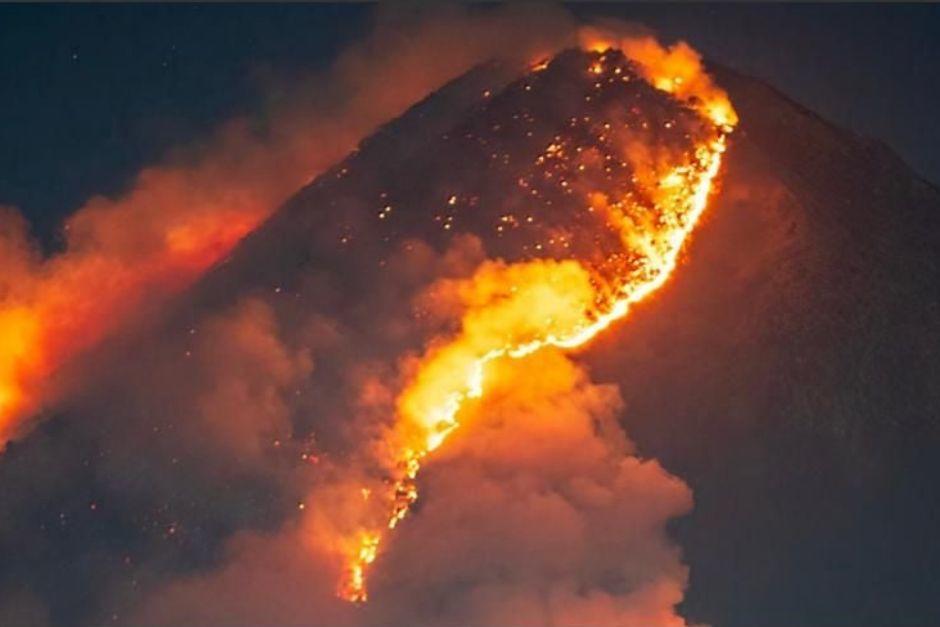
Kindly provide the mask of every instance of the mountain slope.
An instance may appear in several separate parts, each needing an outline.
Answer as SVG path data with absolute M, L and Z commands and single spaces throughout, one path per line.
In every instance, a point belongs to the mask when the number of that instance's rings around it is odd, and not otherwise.
M 623 422 L 643 453 L 658 459 L 693 486 L 697 508 L 678 528 L 693 574 L 685 606 L 690 618 L 723 625 L 928 624 L 936 586 L 929 575 L 939 559 L 930 539 L 940 500 L 928 480 L 936 471 L 937 417 L 940 406 L 940 275 L 940 195 L 883 146 L 839 129 L 760 82 L 716 66 L 716 81 L 728 90 L 741 119 L 726 160 L 721 189 L 673 284 L 609 337 L 600 339 L 587 357 L 600 377 L 620 384 L 628 403 Z M 265 231 L 255 234 L 218 274 L 244 293 L 272 250 L 297 246 L 296 267 L 277 266 L 264 280 L 287 289 L 311 267 L 346 267 L 341 274 L 352 283 L 324 291 L 338 298 L 326 308 L 368 326 L 375 310 L 348 302 L 381 287 L 383 246 L 409 235 L 445 247 L 450 235 L 428 216 L 448 216 L 447 199 L 480 184 L 496 191 L 475 199 L 474 214 L 456 213 L 454 232 L 480 231 L 518 202 L 511 194 L 502 203 L 492 194 L 513 188 L 517 170 L 495 179 L 486 157 L 510 153 L 494 128 L 525 95 L 524 83 L 502 96 L 508 104 L 489 107 L 490 89 L 481 90 L 475 122 L 466 122 L 419 146 L 403 160 L 372 144 L 335 171 L 348 182 L 322 180 L 292 201 Z M 489 252 L 514 260 L 524 241 L 485 236 Z M 357 254 L 316 257 L 347 235 L 368 242 Z M 512 163 L 533 158 L 555 131 L 536 125 L 539 135 L 512 157 Z M 575 106 L 560 96 L 539 113 L 551 120 L 566 120 Z M 389 205 L 396 228 L 376 233 L 365 225 Z M 474 136 L 483 150 L 453 149 L 448 134 Z M 537 91 L 540 98 L 559 92 L 555 86 Z M 212 292 L 219 277 L 208 277 L 205 291 Z M 348 222 L 341 226 L 327 216 L 338 215 Z

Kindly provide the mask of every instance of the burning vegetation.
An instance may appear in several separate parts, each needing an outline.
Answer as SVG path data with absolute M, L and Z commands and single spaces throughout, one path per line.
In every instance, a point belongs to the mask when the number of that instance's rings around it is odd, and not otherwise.
M 502 360 L 522 360 L 549 348 L 568 352 L 583 347 L 664 284 L 675 269 L 684 246 L 705 209 L 736 117 L 726 97 L 704 74 L 696 54 L 684 44 L 666 50 L 648 38 L 601 44 L 596 38 L 581 51 L 570 51 L 532 66 L 527 74 L 498 93 L 483 92 L 479 115 L 444 139 L 454 147 L 448 154 L 488 153 L 492 169 L 484 175 L 504 179 L 515 194 L 502 200 L 482 197 L 470 189 L 457 190 L 445 197 L 434 220 L 444 232 L 459 229 L 465 224 L 490 222 L 499 258 L 484 262 L 470 278 L 443 281 L 436 287 L 456 312 L 452 331 L 431 341 L 396 400 L 396 418 L 377 453 L 381 479 L 364 486 L 353 512 L 327 534 L 345 562 L 337 594 L 350 602 L 367 601 L 366 575 L 390 534 L 407 517 L 418 498 L 417 478 L 423 464 L 461 427 L 463 408 L 484 398 L 493 384 L 493 367 Z M 386 205 L 378 211 L 378 219 L 389 222 L 393 205 Z

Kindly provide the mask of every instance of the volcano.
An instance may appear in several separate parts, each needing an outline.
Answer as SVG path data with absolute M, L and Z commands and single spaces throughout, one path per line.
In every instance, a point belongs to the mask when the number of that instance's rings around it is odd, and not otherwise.
M 466 278 L 488 260 L 512 266 L 576 260 L 590 270 L 593 301 L 585 319 L 603 318 L 626 284 L 661 271 L 648 261 L 667 238 L 637 239 L 610 216 L 629 219 L 631 226 L 684 226 L 689 210 L 673 198 L 669 175 L 675 168 L 697 184 L 708 169 L 699 148 L 720 142 L 724 157 L 705 212 L 664 285 L 577 354 L 576 360 L 599 383 L 617 385 L 624 400 L 618 423 L 636 445 L 618 444 L 641 465 L 652 458 L 690 487 L 696 505 L 669 528 L 691 570 L 680 611 L 689 621 L 723 625 L 785 625 L 930 624 L 939 555 L 931 538 L 938 511 L 934 477 L 940 388 L 940 276 L 940 194 L 883 146 L 832 125 L 761 82 L 716 65 L 707 69 L 732 102 L 740 122 L 733 131 L 702 116 L 703 100 L 675 97 L 644 78 L 636 63 L 616 50 L 568 51 L 524 69 L 501 61 L 480 66 L 432 94 L 362 143 L 356 152 L 301 190 L 175 303 L 159 330 L 106 358 L 116 376 L 72 405 L 4 459 L 3 485 L 28 485 L 23 472 L 69 440 L 109 461 L 95 461 L 68 491 L 104 493 L 113 501 L 159 500 L 182 532 L 158 573 L 203 572 L 218 567 L 223 547 L 205 529 L 227 538 L 243 528 L 268 531 L 327 502 L 323 492 L 308 496 L 306 484 L 356 465 L 364 500 L 392 488 L 394 531 L 405 545 L 442 549 L 433 538 L 408 536 L 409 523 L 433 514 L 436 480 L 431 480 L 425 507 L 422 477 L 406 468 L 397 477 L 386 447 L 395 397 L 446 338 L 460 334 L 452 292 L 468 303 Z M 265 396 L 262 411 L 289 417 L 247 425 L 253 444 L 236 443 L 198 479 L 200 440 L 218 437 L 217 424 L 189 432 L 182 415 L 166 423 L 155 407 L 174 415 L 170 401 L 138 398 L 133 381 L 198 372 L 188 359 L 213 322 L 247 300 L 257 304 L 246 314 L 276 328 L 289 350 L 270 365 L 240 373 L 250 399 L 251 379 L 277 373 L 277 390 L 291 401 Z M 379 618 L 407 624 L 416 614 L 428 623 L 476 583 L 469 579 L 436 584 L 383 568 L 380 554 L 376 564 L 379 591 L 421 589 L 418 614 L 390 613 Z M 92 530 L 86 530 L 80 559 L 36 586 L 49 592 L 94 570 L 111 548 Z M 85 593 L 50 600 L 54 617 L 66 624 L 101 612 Z M 598 590 L 641 590 L 647 574 L 605 568 L 587 578 Z M 55 549 L 3 566 L 3 579 L 29 581 L 61 556 Z M 136 552 L 150 558 L 166 550 L 139 520 L 116 520 Z M 175 473 L 188 490 L 141 489 L 140 477 Z M 537 368 L 511 375 L 530 386 L 552 377 Z M 663 519 L 683 514 L 682 497 L 669 493 Z M 105 397 L 113 414 L 91 426 L 83 417 L 99 410 Z M 3 492 L 3 511 L 17 511 L 21 489 Z M 376 561 L 376 542 L 359 559 L 362 568 Z M 445 447 L 441 475 L 458 466 Z M 10 522 L 3 535 L 14 539 L 26 523 Z M 173 430 L 187 432 L 186 445 L 165 438 Z M 133 363 L 142 351 L 163 367 Z M 233 322 L 220 337 L 238 336 L 243 328 Z M 245 502 L 261 504 L 262 515 L 245 513 Z M 619 535 L 645 537 L 629 523 Z M 598 418 L 591 429 L 612 429 Z

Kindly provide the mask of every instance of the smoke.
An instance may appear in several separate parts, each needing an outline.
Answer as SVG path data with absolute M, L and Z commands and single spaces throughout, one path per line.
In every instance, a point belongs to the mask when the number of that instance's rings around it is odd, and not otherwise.
M 405 242 L 387 261 L 411 295 L 399 308 L 383 293 L 365 306 L 386 312 L 384 330 L 370 337 L 368 318 L 332 319 L 308 307 L 299 320 L 272 296 L 254 296 L 195 321 L 192 332 L 154 338 L 142 363 L 125 363 L 109 384 L 94 390 L 73 410 L 82 418 L 94 418 L 111 451 L 97 464 L 98 483 L 108 489 L 100 507 L 122 510 L 152 529 L 153 544 L 132 567 L 117 567 L 97 619 L 121 624 L 302 625 L 312 622 L 335 625 L 552 624 L 685 625 L 675 611 L 689 576 L 666 530 L 666 522 L 691 510 L 691 491 L 653 460 L 642 460 L 618 423 L 624 404 L 616 387 L 591 383 L 585 370 L 559 351 L 542 351 L 523 360 L 496 363 L 487 396 L 464 409 L 461 430 L 423 470 L 419 508 L 397 531 L 370 572 L 371 601 L 360 607 L 339 599 L 334 592 L 345 565 L 336 543 L 361 520 L 362 486 L 378 490 L 371 447 L 385 441 L 397 394 L 413 372 L 408 357 L 398 366 L 370 358 L 369 346 L 380 342 L 384 354 L 399 325 L 407 325 L 415 302 L 436 312 L 421 334 L 440 326 L 466 294 L 484 255 L 480 241 L 464 237 L 440 254 L 416 242 Z M 206 552 L 204 529 L 231 527 L 193 572 L 189 556 Z M 308 438 L 298 424 L 312 413 L 315 425 Z M 23 511 L 22 505 L 5 503 L 4 511 Z M 43 608 L 16 604 L 32 614 Z
M 666 520 L 686 512 L 692 506 L 688 489 L 653 462 L 639 461 L 616 421 L 622 403 L 615 388 L 590 384 L 581 370 L 555 351 L 499 367 L 492 378 L 497 382 L 485 400 L 466 415 L 466 432 L 434 460 L 424 487 L 427 499 L 416 518 L 403 526 L 388 555 L 375 574 L 377 607 L 394 606 L 397 598 L 411 601 L 397 613 L 397 623 L 683 625 L 672 608 L 681 598 L 686 572 L 664 532 Z
M 490 625 L 685 625 L 673 608 L 681 600 L 687 573 L 665 531 L 665 522 L 691 509 L 690 490 L 655 462 L 639 459 L 616 420 L 623 403 L 614 387 L 590 384 L 583 371 L 558 352 L 550 352 L 504 366 L 498 374 L 499 386 L 466 416 L 465 432 L 426 469 L 421 513 L 408 521 L 372 575 L 374 592 L 368 605 L 358 609 L 332 596 L 337 566 L 315 538 L 318 514 L 313 512 L 275 536 L 245 535 L 230 543 L 228 563 L 221 572 L 172 583 L 129 620 L 130 624 L 308 624 L 310 620 L 332 624 L 385 625 L 485 624 Z M 534 368 L 544 376 L 531 377 Z M 316 494 L 309 502 L 317 508 Z
M 124 364 L 125 372 L 117 377 L 119 389 L 108 385 L 94 392 L 93 404 L 111 401 L 108 422 L 131 422 L 130 428 L 122 428 L 128 439 L 112 458 L 115 476 L 120 476 L 142 447 L 168 447 L 160 457 L 194 462 L 197 468 L 185 468 L 191 476 L 229 477 L 233 475 L 263 473 L 271 468 L 269 453 L 273 442 L 288 442 L 292 435 L 292 398 L 314 371 L 314 362 L 309 345 L 296 348 L 282 340 L 272 306 L 256 298 L 247 298 L 228 310 L 208 317 L 181 339 L 147 348 L 148 359 L 142 364 Z M 150 433 L 142 429 L 141 418 L 151 422 Z M 172 480 L 183 479 L 170 470 Z M 152 473 L 160 478 L 167 470 Z

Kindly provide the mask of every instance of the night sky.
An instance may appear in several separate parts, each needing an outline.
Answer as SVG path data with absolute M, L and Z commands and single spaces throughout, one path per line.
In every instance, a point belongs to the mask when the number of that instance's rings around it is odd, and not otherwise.
M 265 97 L 265 76 L 300 73 L 325 67 L 344 44 L 364 34 L 373 11 L 367 6 L 58 6 L 0 6 L 0 99 L 5 104 L 0 126 L 0 203 L 17 206 L 33 221 L 38 235 L 48 240 L 58 221 L 95 193 L 117 193 L 142 166 L 158 159 L 172 147 L 199 139 L 229 115 L 256 111 Z M 883 140 L 929 181 L 940 181 L 940 116 L 940 62 L 940 6 L 852 6 L 640 5 L 628 7 L 574 5 L 573 10 L 581 16 L 614 16 L 646 23 L 667 38 L 685 38 L 709 57 L 765 80 L 818 113 L 860 133 Z

